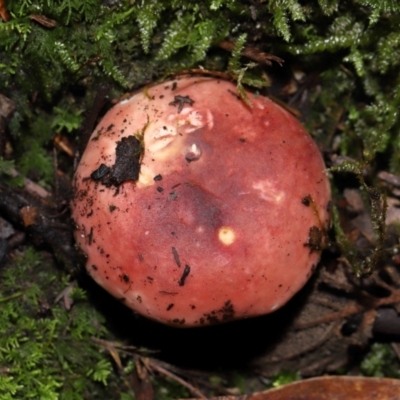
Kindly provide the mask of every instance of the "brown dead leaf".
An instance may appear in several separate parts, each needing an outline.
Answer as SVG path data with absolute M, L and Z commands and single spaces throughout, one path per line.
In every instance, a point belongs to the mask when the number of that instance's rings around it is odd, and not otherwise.
M 216 397 L 209 400 L 350 400 L 400 400 L 400 380 L 384 378 L 350 377 L 346 376 L 325 376 L 296 382 L 274 389 L 245 396 L 232 396 Z
M 387 197 L 387 205 L 386 220 L 386 224 L 388 225 L 398 223 L 400 222 L 400 201 L 397 199 L 393 197 Z
M 7 97 L 0 93 L 0 117 L 5 119 L 9 119 L 14 112 L 16 108 L 16 103 Z M 0 7 L 0 11 L 1 13 L 1 9 Z
M 6 1 L 4 0 L 0 0 L 0 18 L 5 22 L 9 21 L 11 19 L 11 15 L 9 13 L 6 8 Z
M 378 173 L 378 177 L 382 182 L 392 186 L 399 187 L 400 187 L 400 176 L 384 171 L 382 171 Z
M 365 212 L 365 206 L 360 191 L 357 189 L 348 189 L 348 188 L 344 190 L 343 195 L 347 202 L 351 210 L 356 213 L 360 213 Z
M 34 224 L 36 220 L 37 212 L 37 208 L 35 207 L 27 206 L 20 208 L 20 214 L 21 216 L 25 227 L 27 227 Z

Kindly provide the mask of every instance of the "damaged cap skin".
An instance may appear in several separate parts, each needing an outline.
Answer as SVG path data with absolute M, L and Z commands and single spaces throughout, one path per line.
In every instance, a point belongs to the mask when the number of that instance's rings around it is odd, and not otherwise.
M 295 118 L 268 98 L 248 93 L 252 109 L 239 98 L 235 85 L 226 81 L 203 77 L 183 77 L 148 88 L 120 102 L 108 112 L 92 134 L 74 177 L 73 217 L 76 223 L 76 241 L 87 257 L 87 270 L 94 280 L 129 307 L 143 315 L 166 324 L 185 327 L 201 326 L 270 313 L 282 306 L 306 283 L 319 259 L 329 218 L 330 189 L 319 150 L 309 135 Z

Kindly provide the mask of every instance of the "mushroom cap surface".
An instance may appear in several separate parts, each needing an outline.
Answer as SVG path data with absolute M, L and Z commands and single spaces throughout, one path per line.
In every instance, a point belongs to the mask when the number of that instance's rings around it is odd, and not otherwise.
M 235 85 L 227 81 L 205 77 L 181 77 L 145 89 L 118 103 L 104 117 L 94 131 L 82 156 L 74 178 L 73 217 L 76 223 L 76 241 L 87 257 L 87 272 L 106 290 L 142 315 L 167 324 L 184 327 L 201 326 L 270 313 L 282 306 L 306 283 L 319 260 L 325 232 L 329 222 L 330 189 L 323 161 L 318 148 L 310 136 L 294 117 L 268 98 L 248 93 L 252 106 L 248 106 L 238 95 Z

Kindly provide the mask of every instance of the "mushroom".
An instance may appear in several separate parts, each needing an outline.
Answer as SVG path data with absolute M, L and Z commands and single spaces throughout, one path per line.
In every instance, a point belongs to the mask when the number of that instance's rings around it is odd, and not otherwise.
M 74 177 L 73 217 L 76 223 L 76 241 L 86 256 L 86 271 L 105 289 L 138 313 L 166 324 L 184 327 L 202 326 L 266 314 L 283 306 L 307 281 L 319 260 L 329 219 L 330 189 L 320 151 L 310 136 L 294 117 L 268 98 L 248 93 L 252 108 L 243 101 L 232 82 L 206 77 L 184 76 L 144 89 L 119 102 L 106 114 L 93 133 L 83 154 Z

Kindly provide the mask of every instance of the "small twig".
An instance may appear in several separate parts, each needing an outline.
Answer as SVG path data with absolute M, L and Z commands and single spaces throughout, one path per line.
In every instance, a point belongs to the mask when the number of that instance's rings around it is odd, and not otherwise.
M 352 304 L 347 307 L 341 312 L 335 312 L 321 317 L 308 322 L 299 322 L 295 324 L 295 329 L 305 329 L 313 327 L 318 325 L 327 323 L 335 321 L 339 319 L 344 319 L 351 316 L 371 309 L 375 309 L 382 306 L 386 306 L 395 304 L 400 302 L 400 291 L 397 293 L 395 293 L 388 297 L 377 300 L 370 306 L 366 307 L 362 305 L 356 304 Z
M 54 301 L 55 304 L 59 302 L 61 300 L 63 300 L 64 305 L 65 309 L 69 311 L 71 308 L 73 304 L 73 300 L 71 296 L 71 294 L 73 290 L 76 286 L 78 281 L 74 280 L 65 288 L 59 294 Z
M 56 21 L 45 16 L 40 14 L 32 14 L 28 17 L 32 20 L 35 21 L 41 25 L 47 28 L 52 28 L 56 27 L 57 24 Z
M 1 298 L 0 299 L 0 303 L 6 302 L 13 299 L 17 298 L 23 295 L 23 293 L 22 292 L 19 292 L 15 293 L 11 295 Z
M 132 351 L 128 354 L 134 355 L 139 350 L 137 347 L 133 346 L 125 345 L 118 342 L 112 342 L 101 339 L 94 337 L 92 337 L 91 340 L 96 343 L 102 346 L 107 347 L 110 345 L 111 345 L 119 350 L 123 350 L 128 351 L 126 350 L 130 350 Z
M 284 60 L 274 55 L 260 51 L 259 49 L 249 46 L 245 46 L 242 52 L 242 55 L 248 58 L 261 64 L 268 65 L 272 65 L 272 61 L 276 62 L 280 65 L 284 64 Z M 219 43 L 219 47 L 230 52 L 232 52 L 235 46 L 235 43 L 231 41 L 223 41 Z
M 221 394 L 228 394 L 226 395 L 232 394 L 230 389 L 224 387 L 218 384 L 211 383 L 208 378 L 209 378 L 209 373 L 203 371 L 193 370 L 186 368 L 181 368 L 174 365 L 169 364 L 163 361 L 157 360 L 157 364 L 162 367 L 188 380 L 194 380 L 198 383 L 200 383 L 202 387 L 208 388 L 217 391 Z
M 169 74 L 167 77 L 171 76 L 173 78 L 184 75 L 197 75 L 210 76 L 216 78 L 220 78 L 225 80 L 229 80 L 234 81 L 233 77 L 229 74 L 224 72 L 218 71 L 209 70 L 201 68 L 194 68 L 192 69 L 179 71 L 179 72 Z
M 342 309 L 341 305 L 336 304 L 330 300 L 323 298 L 316 297 L 315 299 L 311 299 L 312 303 L 316 304 L 338 311 Z
M 51 193 L 49 192 L 41 186 L 37 184 L 29 179 L 24 177 L 24 186 L 27 191 L 32 194 L 38 195 L 40 197 L 45 199 L 50 197 Z M 9 170 L 9 175 L 12 177 L 17 177 L 21 175 L 13 168 Z
M 400 285 L 400 271 L 399 271 L 393 266 L 385 266 L 384 271 L 389 277 L 391 279 L 392 285 L 391 291 L 393 291 L 393 287 L 397 288 L 398 289 Z
M 308 322 L 299 322 L 295 324 L 295 328 L 299 330 L 306 329 L 323 324 L 329 323 L 339 319 L 343 319 L 363 311 L 364 307 L 356 304 L 352 304 L 344 309 L 343 311 L 339 312 L 335 312 L 321 317 Z
M 92 336 L 91 340 L 96 343 L 101 345 L 106 348 L 109 353 L 113 359 L 118 368 L 119 371 L 123 371 L 123 367 L 121 359 L 118 352 L 117 346 L 115 346 L 115 343 L 93 337 Z
M 149 367 L 154 370 L 161 374 L 174 380 L 180 384 L 185 387 L 190 391 L 192 395 L 197 397 L 200 399 L 206 399 L 208 398 L 204 396 L 201 391 L 196 388 L 192 385 L 173 373 L 164 368 L 159 365 L 155 359 L 148 359 L 149 361 Z
M 390 292 L 393 292 L 393 287 L 391 286 L 382 279 L 381 279 L 378 274 L 375 278 L 375 282 L 374 283 L 378 286 L 387 290 Z
M 64 337 L 66 336 L 69 329 L 72 323 L 73 319 L 73 314 L 70 314 L 66 325 L 65 326 L 63 330 L 62 335 Z
M 297 118 L 301 118 L 301 114 L 300 111 L 290 106 L 289 105 L 278 98 L 274 96 L 270 95 L 268 97 L 272 99 L 274 102 L 278 104 L 289 112 Z

